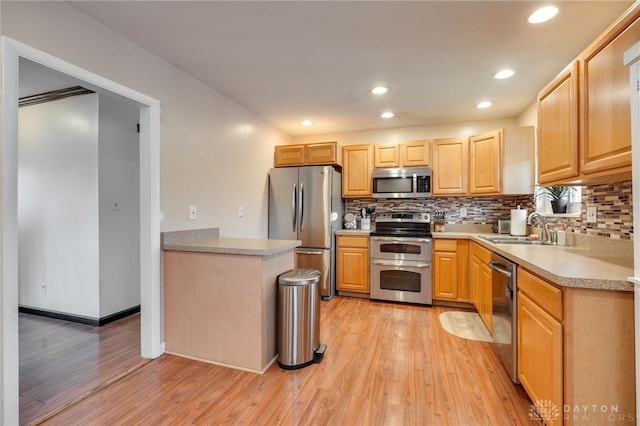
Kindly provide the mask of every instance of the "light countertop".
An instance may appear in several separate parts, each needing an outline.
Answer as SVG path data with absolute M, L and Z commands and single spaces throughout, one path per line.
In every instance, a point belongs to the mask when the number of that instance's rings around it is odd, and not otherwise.
M 469 239 L 480 244 L 490 250 L 501 255 L 538 275 L 560 286 L 569 287 L 611 290 L 633 291 L 633 285 L 628 279 L 634 275 L 632 253 L 621 252 L 602 246 L 597 249 L 587 247 L 571 246 L 539 245 L 495 244 L 481 238 L 482 234 L 495 236 L 497 234 L 483 234 L 460 232 L 433 233 L 433 238 Z
M 162 234 L 161 242 L 163 250 L 182 251 L 210 253 L 261 256 L 267 256 L 291 250 L 301 245 L 301 241 L 297 240 L 246 239 L 242 238 L 219 238 L 217 228 L 208 228 L 210 229 L 180 231 L 165 233 Z

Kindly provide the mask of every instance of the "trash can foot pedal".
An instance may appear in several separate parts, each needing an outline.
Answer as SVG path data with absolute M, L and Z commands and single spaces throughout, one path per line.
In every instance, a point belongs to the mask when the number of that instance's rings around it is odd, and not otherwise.
M 314 361 L 315 363 L 319 363 L 323 358 L 324 354 L 326 350 L 326 345 L 324 344 L 320 344 L 318 348 L 314 351 Z

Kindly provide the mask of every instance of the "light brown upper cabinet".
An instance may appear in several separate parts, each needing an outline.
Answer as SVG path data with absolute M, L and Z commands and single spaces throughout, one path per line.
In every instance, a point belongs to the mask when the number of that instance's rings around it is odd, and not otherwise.
M 542 90 L 538 96 L 538 183 L 545 184 L 577 177 L 579 173 L 578 152 L 578 60 L 569 66 Z
M 571 65 L 564 70 L 539 93 L 538 100 L 538 181 L 542 184 L 578 184 L 612 182 L 631 178 L 630 89 L 628 69 L 623 64 L 623 53 L 640 39 L 640 3 L 637 3 L 586 48 Z
M 367 144 L 365 145 L 348 145 L 343 147 L 342 195 L 346 198 L 353 197 L 372 197 L 372 172 L 374 159 L 373 158 L 373 149 L 372 145 Z
M 430 147 L 430 140 L 418 140 L 416 141 L 403 142 L 399 145 L 400 155 L 400 167 L 422 167 L 430 165 L 429 157 Z
M 423 167 L 429 165 L 429 160 L 430 140 L 417 140 L 415 141 L 403 142 L 399 144 L 374 144 L 374 167 L 378 168 L 397 167 Z
M 306 144 L 275 146 L 274 163 L 275 167 L 302 166 L 307 165 L 341 165 L 341 152 L 338 145 L 336 141 L 332 142 L 326 142 Z
M 581 163 L 582 173 L 587 176 L 604 172 L 610 173 L 631 172 L 631 124 L 629 72 L 622 59 L 624 52 L 640 40 L 640 22 L 637 18 L 640 14 L 640 7 L 636 12 L 612 27 L 583 52 L 580 59 L 582 79 L 581 96 L 582 108 L 581 112 L 582 128 L 580 133 L 582 150 Z
M 399 149 L 398 144 L 374 144 L 374 167 L 379 168 L 388 168 L 399 167 L 400 162 L 399 155 Z
M 434 140 L 432 144 L 432 195 L 455 195 L 530 194 L 534 192 L 534 126 L 498 129 L 468 138 L 442 139 Z M 502 177 L 508 175 L 508 180 Z
M 305 157 L 305 145 L 285 145 L 283 146 L 275 146 L 274 159 L 274 166 L 278 167 L 297 166 L 304 165 Z
M 468 176 L 467 177 L 468 163 L 468 138 L 448 138 L 434 140 L 432 146 L 432 193 L 435 195 L 462 195 L 467 194 Z
M 480 135 L 469 137 L 469 192 L 472 194 L 499 194 L 502 189 L 502 184 L 503 132 L 501 128 L 500 129 Z

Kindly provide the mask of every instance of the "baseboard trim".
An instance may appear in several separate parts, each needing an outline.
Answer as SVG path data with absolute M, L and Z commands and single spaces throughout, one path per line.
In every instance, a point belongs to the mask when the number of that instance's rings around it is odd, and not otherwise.
M 18 308 L 19 312 L 35 315 L 64 320 L 88 325 L 96 327 L 102 326 L 134 314 L 140 312 L 140 305 L 138 305 L 119 312 L 100 318 L 89 317 L 64 313 L 56 311 L 37 309 L 24 306 L 19 306 Z

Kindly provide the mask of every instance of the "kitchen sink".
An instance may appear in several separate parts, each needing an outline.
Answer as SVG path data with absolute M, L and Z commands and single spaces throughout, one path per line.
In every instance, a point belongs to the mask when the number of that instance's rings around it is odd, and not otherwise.
M 482 236 L 480 237 L 492 243 L 497 244 L 511 244 L 534 245 L 553 245 L 553 243 L 539 240 L 534 240 L 527 236 L 511 236 L 501 235 L 499 236 Z

